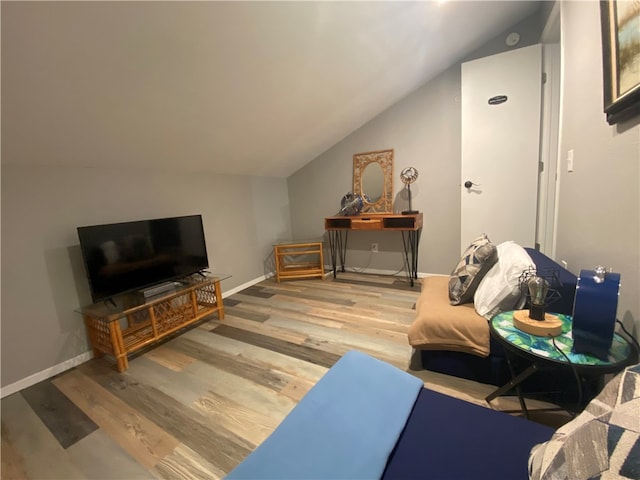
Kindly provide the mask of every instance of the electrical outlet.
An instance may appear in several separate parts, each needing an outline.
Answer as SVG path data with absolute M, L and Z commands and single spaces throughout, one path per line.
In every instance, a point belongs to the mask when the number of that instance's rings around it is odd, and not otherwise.
M 561 260 L 561 262 L 562 266 L 566 269 L 568 269 L 568 262 L 564 261 L 566 260 Z
M 372 243 L 371 246 L 371 252 L 374 253 L 378 253 L 378 243 Z

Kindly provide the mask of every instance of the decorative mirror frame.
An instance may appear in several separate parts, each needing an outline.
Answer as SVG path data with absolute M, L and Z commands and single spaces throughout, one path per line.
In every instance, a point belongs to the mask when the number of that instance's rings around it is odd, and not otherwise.
M 374 213 L 392 213 L 393 179 L 393 165 L 394 149 L 384 150 L 354 154 L 353 159 L 353 192 L 360 195 L 363 199 L 363 212 Z M 383 189 L 382 194 L 379 200 L 375 202 L 368 202 L 362 188 L 362 176 L 367 166 L 373 162 L 379 165 L 383 172 Z

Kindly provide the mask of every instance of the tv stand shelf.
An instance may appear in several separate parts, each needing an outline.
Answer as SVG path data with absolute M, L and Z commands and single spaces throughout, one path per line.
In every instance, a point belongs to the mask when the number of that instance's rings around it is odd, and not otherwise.
M 106 354 L 114 356 L 119 373 L 128 369 L 128 355 L 152 344 L 210 315 L 217 313 L 219 319 L 224 319 L 224 309 L 220 286 L 220 282 L 228 276 L 202 276 L 197 274 L 189 277 L 178 284 L 174 290 L 146 299 L 139 294 L 128 294 L 115 297 L 113 301 L 94 304 L 80 309 L 83 315 L 87 332 L 95 358 L 99 358 Z

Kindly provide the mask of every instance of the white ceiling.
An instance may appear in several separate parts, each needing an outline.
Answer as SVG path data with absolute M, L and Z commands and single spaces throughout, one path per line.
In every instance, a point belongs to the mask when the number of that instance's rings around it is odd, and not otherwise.
M 536 9 L 536 2 L 510 1 L 441 2 L 2 2 L 2 164 L 153 167 L 235 174 L 286 177 L 424 83 Z

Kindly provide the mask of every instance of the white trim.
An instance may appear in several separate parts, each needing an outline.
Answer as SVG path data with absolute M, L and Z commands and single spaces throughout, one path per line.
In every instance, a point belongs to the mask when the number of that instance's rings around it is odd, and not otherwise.
M 265 280 L 274 276 L 274 272 L 261 276 L 247 282 L 227 291 L 223 291 L 222 297 L 225 298 L 241 291 Z
M 41 371 L 1 388 L 0 391 L 0 399 L 13 394 L 66 371 L 72 368 L 93 359 L 93 351 L 87 351 L 75 357 Z M 263 275 L 227 291 L 223 292 L 223 299 L 241 291 L 274 276 L 273 272 Z M 384 274 L 389 275 L 397 272 L 390 270 L 367 269 L 367 273 Z M 417 273 L 420 278 L 433 275 L 431 274 Z M 333 272 L 328 269 L 324 276 L 331 274 Z
M 92 359 L 93 355 L 93 351 L 87 351 L 75 357 L 19 380 L 0 389 L 0 399 L 34 385 L 39 382 L 43 381 Z M 223 293 L 223 298 L 227 297 L 275 275 L 270 273 L 243 284 Z
M 563 136 L 564 118 L 565 62 L 565 55 L 564 40 L 565 34 L 562 20 L 564 7 L 560 2 L 560 80 L 558 123 L 559 127 L 558 138 L 558 156 L 557 160 L 555 202 L 553 218 L 553 232 L 551 250 L 545 254 L 555 261 L 557 254 L 557 245 L 559 217 L 560 194 L 563 178 L 562 173 L 564 162 L 564 149 L 565 149 Z
M 338 270 L 338 274 L 337 277 L 344 273 L 352 273 L 375 274 L 379 275 L 396 276 L 399 278 L 407 278 L 405 270 L 395 270 L 377 269 L 365 267 L 363 268 L 355 267 L 351 267 L 353 270 L 349 270 L 350 267 L 345 267 L 345 272 Z M 438 276 L 442 274 L 439 274 L 417 272 L 418 278 L 422 278 L 432 276 Z M 331 266 L 325 266 L 325 276 L 334 274 Z M 401 272 L 405 272 L 404 274 Z
M 81 364 L 93 358 L 93 351 L 88 351 L 75 357 L 34 374 L 1 388 L 0 393 L 0 399 L 29 387 L 37 383 L 52 377 Z
M 549 255 L 552 249 L 553 238 L 555 227 L 554 214 L 556 198 L 557 178 L 557 166 L 559 147 L 559 135 L 560 87 L 561 79 L 559 74 L 560 68 L 560 44 L 543 44 L 543 60 L 544 70 L 547 75 L 547 80 L 543 87 L 543 114 L 541 144 L 541 160 L 544 165 L 543 171 L 539 173 L 537 225 L 536 238 L 540 251 Z
M 545 110 L 549 109 L 543 125 L 543 138 L 546 142 L 545 149 L 541 152 L 544 156 L 544 171 L 540 176 L 539 202 L 537 240 L 541 252 L 555 259 L 555 246 L 557 235 L 557 217 L 560 179 L 559 172 L 561 164 L 560 155 L 561 141 L 563 76 L 562 55 L 562 36 L 561 7 L 560 2 L 554 2 L 541 35 L 541 41 L 545 46 L 544 67 L 547 74 L 547 83 L 545 87 L 545 98 L 549 96 L 550 104 L 545 105 Z

